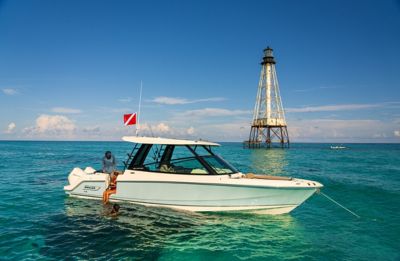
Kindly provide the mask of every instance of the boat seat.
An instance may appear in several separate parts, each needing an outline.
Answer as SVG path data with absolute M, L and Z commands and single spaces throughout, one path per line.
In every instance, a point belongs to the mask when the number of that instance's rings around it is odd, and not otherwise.
M 206 170 L 202 169 L 191 169 L 193 170 L 189 173 L 194 174 L 208 174 L 208 172 Z
M 173 167 L 171 166 L 166 165 L 168 164 L 162 164 L 159 169 L 160 172 L 169 173 L 175 173 L 175 171 Z

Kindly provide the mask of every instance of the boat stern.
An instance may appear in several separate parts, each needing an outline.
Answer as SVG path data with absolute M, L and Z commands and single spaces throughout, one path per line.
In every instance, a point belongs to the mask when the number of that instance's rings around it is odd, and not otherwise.
M 104 173 L 97 173 L 92 167 L 88 167 L 83 170 L 80 168 L 74 168 L 70 173 L 68 177 L 68 185 L 64 186 L 64 190 L 66 194 L 76 196 L 101 197 L 103 191 L 108 187 L 109 179 L 109 175 Z
M 83 176 L 87 174 L 80 168 L 77 167 L 73 169 L 68 176 L 68 185 L 64 186 L 64 191 L 69 192 L 73 190 L 83 179 Z

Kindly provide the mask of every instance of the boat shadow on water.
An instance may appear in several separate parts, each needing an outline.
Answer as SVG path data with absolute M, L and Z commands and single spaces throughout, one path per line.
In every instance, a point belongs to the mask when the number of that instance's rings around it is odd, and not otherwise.
M 214 241 L 218 242 L 225 230 L 235 233 L 245 227 L 257 230 L 260 225 L 269 226 L 273 229 L 286 229 L 298 226 L 296 219 L 289 215 L 270 216 L 265 214 L 261 216 L 242 213 L 199 213 L 129 204 L 122 204 L 118 215 L 110 215 L 111 206 L 105 206 L 99 201 L 71 198 L 65 198 L 65 211 L 48 217 L 42 224 L 43 238 L 39 251 L 41 256 L 51 258 L 76 258 L 81 259 L 112 258 L 117 259 L 129 256 L 141 259 L 158 259 L 165 249 L 178 248 L 185 242 Z M 68 248 L 68 253 L 64 252 Z
M 118 215 L 110 214 L 112 206 L 103 206 L 101 201 L 71 198 L 65 198 L 65 211 L 49 217 L 42 225 L 44 239 L 39 252 L 43 256 L 53 258 L 63 257 L 68 258 L 88 259 L 100 257 L 107 257 L 114 258 L 130 256 L 137 258 L 150 259 L 157 259 L 159 253 L 168 237 L 183 233 L 190 236 L 201 223 L 198 214 L 177 211 L 161 208 L 151 208 L 143 206 L 130 204 L 120 204 L 120 209 Z M 70 250 L 66 254 L 65 249 Z

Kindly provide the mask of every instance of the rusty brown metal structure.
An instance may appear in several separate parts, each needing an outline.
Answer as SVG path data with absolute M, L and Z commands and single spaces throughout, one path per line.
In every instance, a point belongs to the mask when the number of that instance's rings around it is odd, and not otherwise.
M 282 148 L 289 147 L 290 143 L 282 102 L 280 94 L 278 81 L 275 66 L 276 63 L 273 54 L 273 49 L 267 47 L 264 51 L 264 56 L 261 64 L 262 66 L 253 116 L 253 119 L 249 136 L 249 140 L 244 142 L 244 146 L 248 148 L 260 148 L 264 147 L 271 148 L 275 144 Z

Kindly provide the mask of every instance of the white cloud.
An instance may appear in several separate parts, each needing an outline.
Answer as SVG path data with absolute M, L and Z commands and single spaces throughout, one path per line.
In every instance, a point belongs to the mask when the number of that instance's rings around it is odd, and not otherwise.
M 4 133 L 9 134 L 13 133 L 16 127 L 16 124 L 13 122 L 11 122 L 7 127 L 7 128 L 4 132 Z
M 178 126 L 174 123 L 170 122 L 161 122 L 149 123 L 147 122 L 140 125 L 140 129 L 139 134 L 143 136 L 163 137 L 172 138 L 182 139 L 189 138 L 193 138 L 193 136 L 198 133 L 197 132 L 195 128 L 191 126 L 190 127 L 184 126 L 182 125 Z M 171 127 L 171 125 L 173 126 L 175 127 Z
M 228 123 L 208 124 L 197 127 L 196 132 L 197 135 L 202 138 L 214 141 L 243 141 L 248 138 L 250 128 L 250 124 L 248 122 L 240 121 L 232 121 Z
M 214 102 L 221 101 L 225 100 L 225 98 L 219 97 L 215 97 L 200 99 L 188 100 L 190 99 L 175 97 L 171 97 L 159 96 L 161 97 L 157 97 L 150 101 L 152 102 L 160 104 L 171 105 L 178 105 L 195 103 L 204 102 Z
M 68 114 L 78 114 L 82 112 L 81 110 L 72 108 L 60 107 L 55 107 L 50 110 L 55 113 Z
M 169 126 L 167 124 L 163 123 L 159 123 L 158 125 L 154 126 L 154 130 L 158 132 L 165 133 L 170 131 L 171 130 Z
M 289 120 L 288 125 L 289 136 L 292 142 L 395 142 L 396 140 L 393 135 L 400 137 L 400 130 L 393 132 L 394 128 L 396 131 L 399 127 L 392 121 L 388 121 L 369 119 L 357 119 L 353 120 L 343 119 L 312 119 L 308 120 Z M 148 123 L 141 124 L 141 128 L 140 135 L 147 136 L 198 139 L 202 139 L 214 141 L 243 141 L 249 138 L 250 124 L 246 119 L 236 118 L 230 118 L 229 122 L 204 121 L 203 123 L 192 126 L 187 124 L 193 124 L 188 120 L 167 119 L 162 122 Z
M 9 95 L 10 96 L 19 94 L 18 90 L 13 88 L 3 88 L 2 91 L 5 95 Z
M 378 139 L 379 138 L 387 138 L 387 137 L 386 133 L 376 133 L 372 135 L 372 138 Z
M 310 120 L 303 120 L 289 121 L 288 126 L 289 135 L 292 140 L 299 141 L 341 141 L 345 142 L 356 141 L 375 141 L 383 140 L 389 137 L 388 133 L 392 133 L 393 123 L 384 121 L 369 119 L 348 120 L 332 119 L 314 119 Z
M 88 134 L 99 134 L 101 132 L 101 128 L 99 126 L 95 126 L 93 127 L 86 127 L 82 128 L 82 132 Z
M 394 136 L 399 137 L 400 137 L 400 130 L 395 130 L 394 132 Z
M 318 106 L 314 106 L 298 108 L 286 108 L 286 112 L 292 113 L 313 112 L 318 112 L 339 111 L 358 110 L 375 108 L 383 106 L 383 104 L 350 104 L 334 105 Z
M 289 121 L 288 126 L 289 136 L 292 142 L 393 142 L 393 131 L 394 123 L 389 121 L 383 121 L 371 119 L 358 119 L 354 120 L 338 119 L 312 119 L 310 120 L 299 120 Z M 195 131 L 193 134 L 186 124 L 190 122 L 164 122 L 170 126 L 169 133 L 154 133 L 154 136 L 166 136 L 176 138 L 200 138 L 215 141 L 243 141 L 248 139 L 250 128 L 250 123 L 242 119 L 232 119 L 228 122 L 204 122 L 195 126 Z M 152 135 L 146 131 L 145 135 Z M 400 135 L 400 129 L 398 134 Z
M 192 127 L 189 127 L 186 131 L 186 132 L 188 135 L 192 135 L 195 134 L 195 128 L 191 126 Z
M 147 123 L 141 124 L 140 129 L 139 135 L 144 136 L 164 137 L 168 138 L 189 139 L 199 139 L 215 141 L 242 141 L 248 137 L 249 126 L 248 122 L 236 121 L 228 123 L 208 124 L 202 124 L 195 127 L 191 126 L 189 127 L 181 122 L 179 123 L 171 121 L 171 122 L 154 123 L 152 124 Z
M 203 108 L 205 109 L 189 110 L 179 114 L 178 116 L 189 117 L 211 117 L 230 116 L 249 115 L 253 112 L 252 111 L 246 110 L 231 110 L 219 108 Z
M 289 136 L 292 142 L 396 142 L 396 138 L 393 135 L 393 130 L 398 130 L 398 127 L 393 122 L 370 119 L 358 119 L 354 120 L 338 119 L 312 119 L 310 120 L 301 120 L 289 121 L 288 126 Z M 141 124 L 139 135 L 148 136 L 187 139 L 202 139 L 214 141 L 243 141 L 249 138 L 250 124 L 247 120 L 239 119 L 230 119 L 229 122 L 219 122 L 209 121 L 191 126 L 189 121 L 178 121 L 166 119 L 161 122 L 146 122 Z M 122 135 L 134 135 L 134 128 L 129 128 L 125 127 L 120 130 L 116 131 L 106 128 L 101 130 L 98 135 L 91 133 L 87 135 L 88 139 L 110 137 L 118 141 Z M 400 129 L 396 134 L 400 135 Z M 80 135 L 81 131 L 77 130 Z
M 52 115 L 40 115 L 36 120 L 36 127 L 38 131 L 38 132 L 57 131 L 72 131 L 76 128 L 74 123 L 68 118 L 66 116 L 58 115 L 50 116 Z
M 58 136 L 62 137 L 65 135 L 70 136 L 76 129 L 74 122 L 67 117 L 62 115 L 51 115 L 41 114 L 36 120 L 35 126 L 26 128 L 22 131 L 26 134 L 33 136 L 37 135 L 42 136 Z
M 170 127 L 167 123 L 161 122 L 159 123 L 154 123 L 152 124 L 148 123 L 144 123 L 140 124 L 139 129 L 141 135 L 148 136 L 170 136 L 175 134 L 176 132 L 175 130 Z
M 163 104 L 171 105 L 180 104 L 186 104 L 187 102 L 187 100 L 182 98 L 163 97 L 162 97 L 157 97 L 153 99 L 152 102 Z

